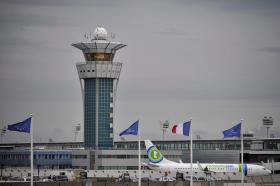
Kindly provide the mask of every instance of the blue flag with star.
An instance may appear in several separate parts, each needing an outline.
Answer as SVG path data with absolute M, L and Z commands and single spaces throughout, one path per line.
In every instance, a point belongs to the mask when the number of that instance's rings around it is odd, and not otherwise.
M 241 123 L 240 123 L 236 125 L 231 128 L 224 131 L 223 132 L 224 138 L 235 137 L 240 137 L 241 135 Z
M 122 132 L 118 135 L 120 136 L 125 135 L 138 135 L 138 130 L 139 120 L 137 120 L 137 121 L 133 123 L 130 127 L 126 129 Z
M 12 131 L 16 131 L 21 132 L 30 133 L 31 123 L 31 117 L 30 117 L 25 120 L 14 124 L 8 125 L 8 130 Z

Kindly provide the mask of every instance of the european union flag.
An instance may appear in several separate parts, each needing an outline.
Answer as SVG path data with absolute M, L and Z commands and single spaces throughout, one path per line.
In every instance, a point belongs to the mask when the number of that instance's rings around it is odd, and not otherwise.
M 224 131 L 223 132 L 224 138 L 233 137 L 240 137 L 241 135 L 241 123 L 240 123 L 236 125 L 231 128 Z
M 135 122 L 128 128 L 119 134 L 119 136 L 126 135 L 138 135 L 138 130 L 139 120 L 138 120 Z
M 8 126 L 8 130 L 21 132 L 30 133 L 31 123 L 31 117 L 30 117 L 25 120 L 24 121 L 9 125 Z

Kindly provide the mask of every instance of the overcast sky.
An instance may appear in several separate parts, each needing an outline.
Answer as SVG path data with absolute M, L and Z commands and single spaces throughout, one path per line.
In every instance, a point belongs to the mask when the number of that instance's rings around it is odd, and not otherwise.
M 261 128 L 263 116 L 272 116 L 274 120 L 273 132 L 280 137 L 280 23 L 280 0 L 237 0 L 233 1 L 213 0 L 198 1 L 176 0 L 171 1 L 163 0 L 152 1 L 110 0 L 95 1 L 67 0 L 0 0 L 0 119 L 2 126 L 22 120 L 33 113 L 34 117 L 34 137 L 36 142 L 47 141 L 51 138 L 55 141 L 74 141 L 74 126 L 82 122 L 82 98 L 75 63 L 84 61 L 82 53 L 70 44 L 82 41 L 84 34 L 94 30 L 98 25 L 106 28 L 109 33 L 113 32 L 116 36 L 115 40 L 128 45 L 117 52 L 115 60 L 124 63 L 118 87 L 114 127 L 116 140 L 120 140 L 118 133 L 136 120 L 140 119 L 143 138 L 162 139 L 159 121 L 169 120 L 172 124 L 193 118 L 193 131 L 201 135 L 201 139 L 222 139 L 222 131 L 237 123 L 243 117 L 245 130 L 252 130 L 261 136 L 266 131 Z M 28 135 L 14 132 L 9 132 L 2 138 L 3 142 L 28 142 Z M 164 139 L 185 139 L 173 135 L 168 131 Z M 83 141 L 82 132 L 78 136 L 79 141 Z M 135 137 L 128 137 L 127 140 L 135 140 Z

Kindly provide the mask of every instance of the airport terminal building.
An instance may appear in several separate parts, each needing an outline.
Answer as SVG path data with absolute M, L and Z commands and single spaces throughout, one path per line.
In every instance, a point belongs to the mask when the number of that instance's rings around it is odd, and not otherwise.
M 84 143 L 80 142 L 52 143 L 34 143 L 34 166 L 42 168 L 50 169 L 81 168 L 87 170 L 138 170 L 138 141 L 120 141 L 114 143 L 114 148 L 103 150 L 90 150 L 84 149 Z M 193 140 L 193 162 L 208 163 L 241 163 L 240 146 L 240 140 Z M 274 168 L 276 173 L 280 171 L 278 163 L 280 162 L 280 139 L 276 138 L 269 139 L 244 139 L 244 162 L 249 163 L 262 164 L 260 163 L 274 162 L 276 166 Z M 0 165 L 6 167 L 28 167 L 30 164 L 30 158 L 29 143 L 16 143 L 14 144 L 2 144 L 0 152 Z M 190 161 L 189 141 L 153 141 L 153 142 L 163 154 L 168 159 L 175 161 L 191 162 Z M 141 142 L 141 152 L 142 162 L 147 162 L 147 157 L 144 142 Z

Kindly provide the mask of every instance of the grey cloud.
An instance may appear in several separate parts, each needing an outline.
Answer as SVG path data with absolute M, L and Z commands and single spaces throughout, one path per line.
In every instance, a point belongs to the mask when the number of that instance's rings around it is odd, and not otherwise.
M 278 11 L 280 7 L 280 2 L 277 0 L 270 0 L 266 1 L 260 0 L 249 0 L 245 1 L 241 0 L 230 1 L 216 0 L 214 1 L 203 1 L 205 2 L 212 7 L 214 7 L 211 5 L 215 4 L 215 7 L 219 9 L 221 11 L 238 12 L 247 13 L 253 13 L 257 14 L 261 13 L 265 15 L 266 14 L 274 13 Z
M 202 83 L 185 80 L 160 81 L 157 79 L 141 80 L 145 82 L 134 81 L 130 86 L 124 87 L 126 91 L 120 91 L 123 95 L 120 97 L 125 97 L 126 99 L 159 100 L 174 100 L 211 99 L 225 99 L 223 100 L 232 99 L 230 100 L 239 99 L 247 99 L 251 100 L 264 99 L 274 99 L 279 101 L 280 97 L 279 92 L 280 88 L 279 84 L 277 80 L 265 83 L 251 82 L 243 83 L 238 86 L 232 82 L 228 82 L 216 81 L 214 77 L 212 84 Z M 201 81 L 200 79 L 197 81 Z
M 79 82 L 74 63 L 84 60 L 81 52 L 70 46 L 72 42 L 80 42 L 84 33 L 101 23 L 108 31 L 116 33 L 116 41 L 122 41 L 128 45 L 116 54 L 116 61 L 124 62 L 117 93 L 115 132 L 118 131 L 140 115 L 144 125 L 143 129 L 145 137 L 157 139 L 160 135 L 157 123 L 161 120 L 180 121 L 191 115 L 195 118 L 196 123 L 194 131 L 203 134 L 203 138 L 220 138 L 216 130 L 203 131 L 206 125 L 210 125 L 214 128 L 228 126 L 242 116 L 247 120 L 249 129 L 261 125 L 260 120 L 266 112 L 272 116 L 279 115 L 280 70 L 278 39 L 280 11 L 278 2 L 272 1 L 181 1 L 109 1 L 44 1 L 20 1 L 1 1 L 0 22 L 0 105 L 1 109 L 0 117 L 8 121 L 19 120 L 27 112 L 34 111 L 37 125 L 36 134 L 43 139 L 53 138 L 57 141 L 72 140 L 73 132 L 70 126 L 74 123 L 82 123 L 82 101 Z M 64 129 L 58 136 L 53 136 L 53 128 Z
M 261 48 L 260 51 L 271 53 L 273 53 L 280 54 L 280 47 L 263 47 L 265 48 Z
M 104 7 L 113 7 L 117 6 L 122 2 L 121 0 L 117 1 L 105 0 L 100 1 L 98 0 L 58 0 L 60 1 L 54 0 L 23 0 L 25 1 L 19 0 L 1 0 L 2 2 L 3 3 L 13 5 L 35 6 L 49 6 L 53 7 L 60 6 L 88 6 L 92 5 Z
M 1 85 L 5 89 L 0 92 L 0 96 L 4 99 L 10 99 L 14 102 L 23 100 L 27 102 L 37 101 L 38 102 L 57 102 L 55 103 L 62 102 L 71 102 L 75 100 L 79 100 L 80 96 L 80 90 L 73 91 L 78 83 L 79 82 L 67 84 L 58 80 L 56 81 L 49 81 L 41 79 L 39 80 L 34 79 L 29 80 L 23 79 L 16 81 L 2 78 L 0 79 Z M 73 92 L 67 94 L 64 92 Z
M 173 27 L 167 27 L 169 28 L 164 28 L 160 30 L 154 32 L 152 33 L 156 34 L 171 36 L 182 36 L 186 34 L 184 32 Z
M 47 0 L 49 1 L 41 0 L 23 0 L 25 1 L 19 0 L 1 0 L 2 3 L 14 5 L 18 5 L 35 6 L 66 6 L 75 5 L 79 4 L 79 1 L 73 0 L 58 0 L 60 1 L 52 0 Z
M 43 27 L 55 27 L 63 25 L 64 26 L 71 25 L 71 23 L 67 21 L 68 22 L 66 22 L 58 17 L 50 15 L 43 15 L 28 13 L 18 13 L 16 12 L 11 14 L 5 15 L 5 14 L 0 17 L 0 23 L 1 27 L 5 30 L 9 29 L 10 26 L 12 30 L 13 29 L 14 29 L 13 25 L 18 27 L 20 28 L 32 26 Z
M 2 48 L 20 47 L 36 46 L 40 45 L 40 42 L 35 41 L 33 40 L 29 40 L 15 35 L 12 40 L 10 37 L 1 37 L 0 35 L 0 41 L 2 44 L 0 47 L 0 48 L 4 49 Z M 1 53 L 4 51 L 2 50 L 0 52 Z

